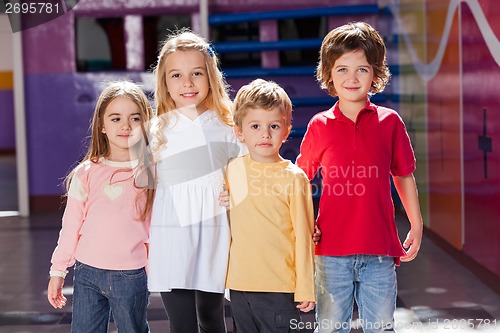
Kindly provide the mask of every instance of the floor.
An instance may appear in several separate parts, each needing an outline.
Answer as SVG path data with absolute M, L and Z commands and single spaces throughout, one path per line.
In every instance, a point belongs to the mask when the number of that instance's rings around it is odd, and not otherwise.
M 52 309 L 46 298 L 46 292 L 50 257 L 57 240 L 60 223 L 61 213 L 36 214 L 26 219 L 14 215 L 17 209 L 15 173 L 15 159 L 11 156 L 0 156 L 0 259 L 0 329 L 0 333 L 38 333 L 49 332 L 56 333 L 69 332 L 71 316 L 71 306 L 58 310 Z M 398 269 L 398 299 L 396 315 L 396 326 L 399 333 L 430 332 L 471 332 L 500 333 L 500 296 L 477 278 L 475 274 L 445 252 L 428 237 L 424 237 L 422 247 L 418 257 L 410 263 L 402 264 Z M 164 312 L 158 295 L 152 293 L 148 313 L 151 332 L 169 332 L 167 318 Z M 398 224 L 401 234 L 406 234 L 407 222 L 402 214 L 398 219 Z M 306 328 L 311 327 L 314 316 L 312 312 L 303 317 Z M 71 304 L 71 274 L 67 279 L 65 294 L 69 296 L 69 304 Z M 226 311 L 228 331 L 232 333 L 232 323 L 230 317 L 229 303 Z M 117 332 L 112 324 L 109 332 Z M 309 328 L 303 332 L 312 332 Z M 361 332 L 359 328 L 353 332 Z

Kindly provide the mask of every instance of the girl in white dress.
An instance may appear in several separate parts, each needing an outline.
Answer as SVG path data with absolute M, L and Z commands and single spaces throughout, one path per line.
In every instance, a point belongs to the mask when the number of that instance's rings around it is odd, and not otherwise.
M 160 293 L 170 321 L 170 329 L 172 333 L 201 332 L 226 332 L 223 307 L 224 301 L 224 289 L 230 241 L 229 227 L 225 207 L 220 207 L 218 198 L 224 183 L 224 167 L 230 159 L 239 155 L 239 144 L 232 128 L 231 102 L 227 93 L 227 86 L 219 69 L 217 59 L 210 45 L 201 37 L 183 29 L 168 37 L 160 52 L 155 73 L 156 78 L 155 99 L 158 117 L 153 125 L 152 149 L 156 158 L 158 181 L 152 216 L 149 261 L 149 291 Z

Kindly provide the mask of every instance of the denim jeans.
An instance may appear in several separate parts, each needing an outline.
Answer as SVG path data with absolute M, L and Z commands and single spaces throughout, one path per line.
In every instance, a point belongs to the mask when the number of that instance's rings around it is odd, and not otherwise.
M 147 276 L 144 268 L 129 270 L 106 270 L 95 268 L 77 261 L 74 267 L 74 284 L 71 333 L 107 333 L 108 329 L 111 311 L 116 326 L 119 333 L 145 333 L 150 331 L 147 321 L 147 307 L 149 300 L 149 293 L 147 289 Z
M 346 333 L 350 331 L 354 300 L 358 304 L 359 322 L 365 333 L 394 332 L 394 315 L 396 303 L 397 283 L 394 258 L 385 256 L 361 255 L 353 255 L 351 256 L 316 256 L 315 260 L 316 274 L 317 302 L 316 312 L 317 320 L 317 328 L 315 332 L 325 332 Z

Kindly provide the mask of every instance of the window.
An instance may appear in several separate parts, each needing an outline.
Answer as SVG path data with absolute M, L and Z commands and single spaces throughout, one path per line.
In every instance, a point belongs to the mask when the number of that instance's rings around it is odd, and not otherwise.
M 90 71 L 99 71 L 122 70 L 126 70 L 125 35 L 123 25 L 123 18 L 82 18 L 76 19 L 76 44 L 77 70 L 85 72 Z
M 84 17 L 75 19 L 76 54 L 77 72 L 123 71 L 127 71 L 126 31 L 124 25 L 124 17 L 111 17 L 105 18 Z M 164 15 L 160 16 L 146 16 L 142 17 L 143 41 L 144 71 L 150 71 L 156 63 L 159 50 L 161 43 L 170 32 L 179 28 L 191 26 L 191 19 L 190 15 Z

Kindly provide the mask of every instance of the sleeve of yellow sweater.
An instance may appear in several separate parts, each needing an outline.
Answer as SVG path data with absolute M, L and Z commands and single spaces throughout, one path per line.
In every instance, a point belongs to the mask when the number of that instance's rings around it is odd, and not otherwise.
M 295 177 L 294 186 L 294 192 L 291 197 L 290 210 L 295 237 L 295 251 L 296 261 L 295 259 L 296 283 L 295 302 L 310 301 L 315 301 L 314 263 L 314 245 L 312 237 L 314 226 L 314 212 L 311 193 L 311 186 L 305 174 L 299 174 Z

